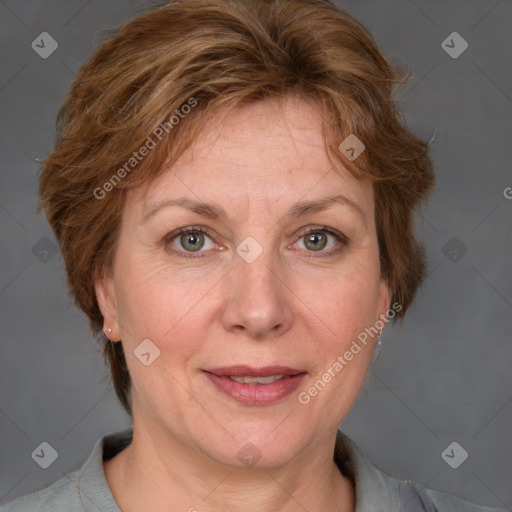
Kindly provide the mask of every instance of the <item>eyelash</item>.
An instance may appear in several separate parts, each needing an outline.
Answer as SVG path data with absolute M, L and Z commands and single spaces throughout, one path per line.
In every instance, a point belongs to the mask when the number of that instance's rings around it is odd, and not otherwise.
M 343 234 L 325 226 L 320 227 L 310 227 L 306 229 L 295 233 L 299 240 L 312 233 L 322 233 L 330 235 L 336 238 L 341 245 L 336 249 L 328 251 L 318 251 L 319 256 L 314 256 L 315 251 L 305 251 L 311 255 L 303 256 L 307 258 L 330 257 L 340 254 L 341 250 L 349 245 L 350 239 Z M 211 231 L 207 228 L 199 226 L 186 226 L 164 236 L 164 243 L 166 247 L 183 233 L 201 233 L 206 235 L 212 239 Z M 208 256 L 207 251 L 183 251 L 172 248 L 171 252 L 183 258 L 188 259 L 200 258 Z

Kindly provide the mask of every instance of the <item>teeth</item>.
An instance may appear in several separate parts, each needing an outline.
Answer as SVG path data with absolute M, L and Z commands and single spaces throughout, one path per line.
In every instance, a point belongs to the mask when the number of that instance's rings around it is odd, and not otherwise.
M 277 375 L 273 376 L 260 377 L 238 376 L 229 376 L 229 378 L 237 382 L 250 385 L 261 384 L 270 384 L 278 380 L 282 379 L 285 375 Z

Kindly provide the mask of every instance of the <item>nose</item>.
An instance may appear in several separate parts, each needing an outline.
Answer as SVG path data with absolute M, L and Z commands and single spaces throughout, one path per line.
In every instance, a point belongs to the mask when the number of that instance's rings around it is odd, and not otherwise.
M 282 335 L 291 328 L 293 320 L 293 312 L 291 308 L 292 292 L 287 288 L 285 273 L 280 266 L 279 258 L 269 252 L 264 251 L 255 261 L 249 263 L 236 254 L 231 271 L 227 274 L 224 283 L 224 298 L 222 312 L 222 323 L 227 332 L 243 333 L 252 338 L 262 340 Z

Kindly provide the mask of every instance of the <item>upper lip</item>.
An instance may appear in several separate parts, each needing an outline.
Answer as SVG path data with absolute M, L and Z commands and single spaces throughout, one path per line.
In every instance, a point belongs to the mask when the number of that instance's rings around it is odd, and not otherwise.
M 222 367 L 209 369 L 204 371 L 220 376 L 240 376 L 261 377 L 279 375 L 295 375 L 303 373 L 306 371 L 284 366 L 276 366 L 254 367 L 246 365 L 234 365 L 236 366 Z

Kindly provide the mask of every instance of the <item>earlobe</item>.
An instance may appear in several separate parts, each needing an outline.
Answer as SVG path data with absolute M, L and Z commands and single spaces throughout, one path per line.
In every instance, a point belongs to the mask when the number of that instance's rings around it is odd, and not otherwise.
M 119 326 L 117 320 L 117 310 L 113 282 L 111 278 L 101 277 L 96 280 L 95 285 L 95 289 L 96 299 L 104 320 L 104 324 L 103 329 L 106 337 L 113 341 L 119 341 L 120 337 Z

